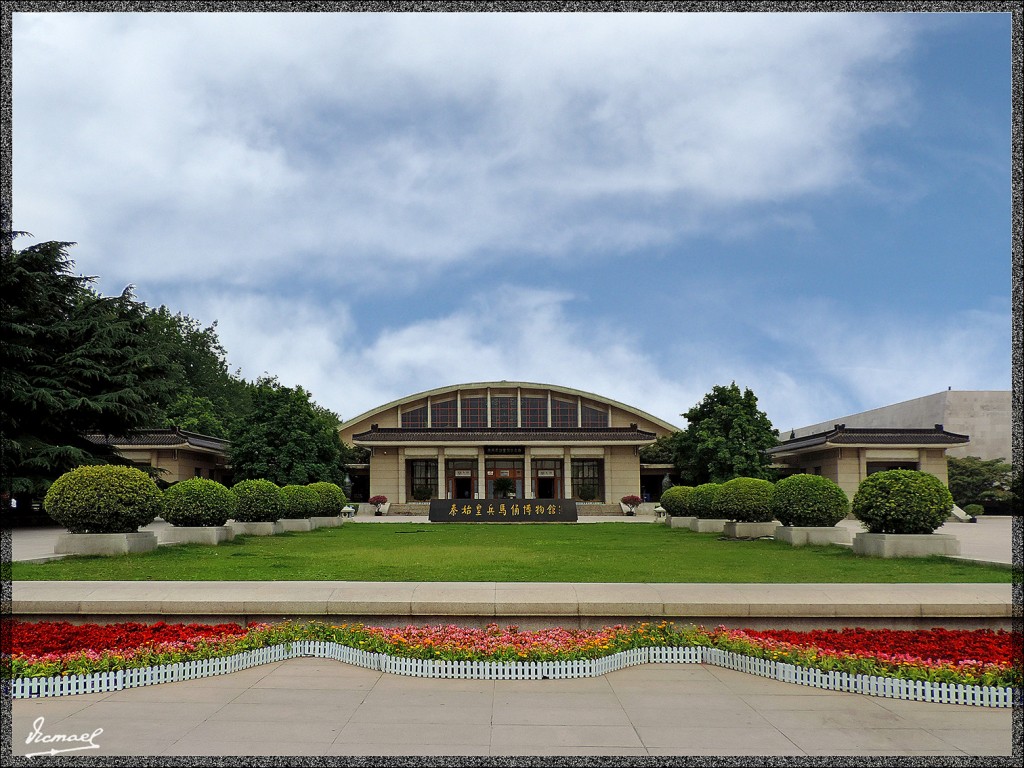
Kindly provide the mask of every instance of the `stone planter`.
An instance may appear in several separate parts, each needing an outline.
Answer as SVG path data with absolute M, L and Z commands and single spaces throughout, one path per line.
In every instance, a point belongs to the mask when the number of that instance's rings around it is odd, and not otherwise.
M 223 541 L 231 541 L 235 535 L 233 528 L 226 526 L 217 526 L 196 527 L 188 526 L 173 526 L 165 531 L 165 544 L 197 544 L 216 545 Z
M 265 536 L 274 535 L 283 531 L 278 522 L 236 522 L 230 523 L 236 535 Z
M 147 552 L 156 549 L 158 542 L 156 533 L 146 532 L 114 533 L 65 533 L 58 536 L 54 550 L 55 554 L 90 555 L 117 555 Z
M 730 521 L 723 519 L 709 519 L 693 518 L 693 522 L 690 525 L 690 530 L 701 533 L 710 532 L 723 532 L 724 526 Z
M 960 544 L 955 536 L 947 534 L 881 534 L 862 532 L 854 536 L 852 545 L 854 554 L 886 558 L 901 557 L 924 557 L 934 555 L 960 555 Z
M 668 520 L 670 528 L 684 528 L 693 530 L 693 526 L 698 519 L 698 518 L 690 516 L 670 516 Z
M 343 516 L 320 516 L 310 518 L 313 528 L 334 527 L 340 527 L 343 523 Z
M 774 536 L 777 540 L 789 543 L 793 546 L 838 544 L 850 545 L 851 541 L 849 530 L 835 526 L 810 527 L 802 526 L 780 526 L 775 528 Z
M 730 521 L 725 524 L 723 528 L 723 532 L 727 537 L 734 538 L 756 538 L 770 536 L 774 536 L 778 523 L 774 521 L 764 522 L 742 522 Z
M 285 518 L 277 521 L 280 526 L 282 531 L 287 532 L 308 532 L 312 530 L 312 521 L 308 518 L 293 519 Z

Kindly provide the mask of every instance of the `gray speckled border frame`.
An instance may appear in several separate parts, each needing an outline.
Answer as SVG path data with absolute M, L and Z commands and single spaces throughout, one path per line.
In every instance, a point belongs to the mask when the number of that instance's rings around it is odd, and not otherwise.
M 633 0 L 614 2 L 288 2 L 269 0 L 262 2 L 205 2 L 198 0 L 175 2 L 86 2 L 82 0 L 0 0 L 0 56 L 2 122 L 0 128 L 0 215 L 4 230 L 12 227 L 12 14 L 16 12 L 237 12 L 268 11 L 287 12 L 372 11 L 413 12 L 449 11 L 474 12 L 524 11 L 569 12 L 997 12 L 1012 14 L 1012 71 L 1024 72 L 1022 49 L 1022 0 L 966 2 L 874 2 L 640 2 Z M 1016 765 L 1022 753 L 1022 694 L 1018 690 L 1013 713 L 1014 757 L 892 757 L 806 758 L 794 757 L 734 758 L 700 757 L 434 757 L 271 757 L 260 758 L 90 757 L 11 758 L 12 725 L 10 687 L 5 680 L 0 685 L 2 754 L 7 765 L 202 766 L 323 766 L 332 765 L 371 766 L 526 766 L 530 765 L 595 766 L 753 765 L 773 766 L 836 765 L 989 766 Z M 1024 298 L 1022 258 L 1024 207 L 1022 163 L 1022 88 L 1020 74 L 1012 82 L 1012 364 L 1013 464 L 1019 468 L 1024 460 L 1022 346 L 1024 339 Z M 1013 604 L 1022 606 L 1021 558 L 1022 554 L 1022 517 L 1017 515 L 1013 525 L 1014 578 Z M 0 574 L 0 613 L 10 615 L 11 584 L 8 568 Z M 11 537 L 7 530 L 0 532 L 0 564 L 11 563 Z M 1013 621 L 1019 642 L 1024 621 L 1019 610 Z M 6 256 L 11 242 L 5 239 L 0 244 Z

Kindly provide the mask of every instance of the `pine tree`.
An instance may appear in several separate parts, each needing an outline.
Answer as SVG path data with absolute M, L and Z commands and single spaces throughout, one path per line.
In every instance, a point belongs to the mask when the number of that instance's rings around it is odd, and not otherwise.
M 103 297 L 90 288 L 93 278 L 74 275 L 67 250 L 73 243 L 48 241 L 17 251 L 8 248 L 17 232 L 6 236 L 1 281 L 3 304 L 0 319 L 0 364 L 2 368 L 0 419 L 4 489 L 5 494 L 40 496 L 54 479 L 78 465 L 101 463 L 125 463 L 107 450 L 88 441 L 84 434 L 94 432 L 121 437 L 131 430 L 152 423 L 156 410 L 169 398 L 165 364 L 150 353 L 143 336 L 145 307 L 133 298 L 131 285 L 118 296 Z

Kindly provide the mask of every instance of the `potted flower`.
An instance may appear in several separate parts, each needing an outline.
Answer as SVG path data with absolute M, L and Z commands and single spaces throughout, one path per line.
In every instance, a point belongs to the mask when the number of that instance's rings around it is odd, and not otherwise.
M 378 495 L 371 497 L 367 502 L 375 507 L 375 516 L 380 516 L 384 515 L 389 507 L 388 498 L 383 495 Z
M 642 503 L 642 499 L 638 496 L 634 495 L 628 495 L 620 498 L 620 503 L 626 516 L 634 516 L 637 508 Z

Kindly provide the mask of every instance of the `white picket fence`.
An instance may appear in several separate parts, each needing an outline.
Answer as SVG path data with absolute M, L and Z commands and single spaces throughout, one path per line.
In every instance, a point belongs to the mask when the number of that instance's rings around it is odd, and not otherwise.
M 34 698 L 115 691 L 148 685 L 194 679 L 234 672 L 260 665 L 300 657 L 326 658 L 388 673 L 419 677 L 454 679 L 527 680 L 597 677 L 623 668 L 646 663 L 696 663 L 709 664 L 786 682 L 824 689 L 916 701 L 994 707 L 1012 707 L 1013 688 L 940 683 L 888 678 L 814 669 L 703 647 L 659 647 L 634 649 L 591 660 L 511 662 L 490 662 L 411 659 L 367 652 L 332 642 L 316 641 L 296 641 L 291 643 L 242 652 L 229 657 L 192 661 L 154 667 L 45 678 L 21 678 L 11 682 L 13 698 Z

